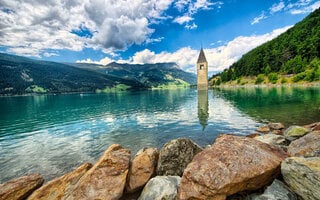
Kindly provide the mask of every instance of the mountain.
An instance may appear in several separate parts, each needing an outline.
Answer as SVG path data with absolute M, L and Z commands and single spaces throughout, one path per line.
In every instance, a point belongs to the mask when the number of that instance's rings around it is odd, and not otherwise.
M 139 88 L 144 86 L 136 81 L 128 80 L 106 75 L 103 75 L 99 73 L 77 68 L 72 66 L 60 63 L 35 60 L 23 57 L 0 53 L 0 95 L 19 95 L 29 93 L 54 93 L 77 92 L 94 92 L 98 89 L 103 89 L 107 87 L 113 87 L 118 84 L 124 84 L 129 85 L 133 88 Z
M 303 20 L 276 38 L 258 47 L 243 55 L 242 58 L 230 66 L 231 67 L 218 74 L 213 77 L 220 77 L 222 82 L 224 82 L 237 79 L 244 76 L 256 76 L 260 74 L 263 74 L 267 76 L 271 73 L 283 75 L 290 74 L 297 75 L 297 82 L 300 79 L 313 81 L 319 77 L 317 73 L 320 73 L 318 67 L 320 64 L 319 57 L 320 59 L 320 7 Z
M 36 60 L 14 55 L 0 53 L 0 95 L 20 95 L 30 93 L 58 93 L 81 92 L 111 91 L 116 90 L 125 90 L 129 89 L 134 90 L 146 89 L 152 87 L 156 87 L 163 84 L 167 84 L 178 83 L 181 79 L 181 83 L 187 82 L 191 84 L 195 75 L 187 73 L 177 68 L 170 66 L 165 66 L 168 64 L 155 64 L 147 67 L 142 66 L 132 66 L 125 64 L 120 64 L 112 63 L 106 66 L 83 64 L 70 64 Z M 105 69 L 109 69 L 107 74 Z M 143 69 L 148 69 L 144 73 Z
M 111 76 L 124 79 L 133 81 L 137 81 L 141 84 L 148 88 L 157 87 L 167 85 L 181 85 L 196 84 L 196 75 L 191 73 L 186 72 L 180 69 L 176 63 L 166 63 L 144 64 L 121 64 L 113 62 L 105 66 L 101 65 L 79 63 L 71 64 L 74 66 L 84 69 L 90 70 Z

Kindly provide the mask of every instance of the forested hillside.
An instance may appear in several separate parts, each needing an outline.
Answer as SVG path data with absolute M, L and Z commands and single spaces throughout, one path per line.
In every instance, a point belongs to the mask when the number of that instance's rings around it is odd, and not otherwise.
M 23 57 L 6 54 L 0 54 L 0 95 L 18 95 L 30 93 L 57 93 L 80 92 L 94 92 L 98 89 L 103 89 L 107 87 L 113 87 L 118 84 L 124 84 L 129 85 L 133 88 L 138 88 L 143 86 L 137 81 L 127 80 L 90 71 L 59 63 L 34 60 Z
M 291 75 L 293 82 L 297 82 L 301 80 L 310 81 L 314 81 L 319 79 L 320 73 L 319 69 L 320 61 L 320 7 L 303 20 L 276 38 L 254 49 L 242 56 L 242 58 L 230 66 L 230 67 L 219 74 L 213 76 L 215 85 L 220 83 L 234 80 L 238 80 L 242 77 L 247 76 L 256 76 L 256 83 L 261 83 L 266 79 L 275 84 L 284 75 Z M 281 80 L 281 82 L 285 82 L 287 80 Z
M 21 95 L 31 93 L 59 93 L 82 92 L 110 92 L 122 90 L 137 90 L 153 88 L 183 87 L 194 83 L 196 79 L 195 74 L 188 73 L 178 68 L 175 63 L 164 63 L 156 64 L 134 65 L 112 63 L 106 66 L 90 64 L 65 64 L 61 63 L 36 60 L 18 56 L 0 53 L 0 95 Z

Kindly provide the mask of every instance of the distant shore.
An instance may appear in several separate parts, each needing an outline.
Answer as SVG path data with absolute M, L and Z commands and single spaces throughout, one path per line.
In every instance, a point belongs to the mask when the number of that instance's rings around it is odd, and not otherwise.
M 320 86 L 320 81 L 316 81 L 318 82 L 312 82 L 296 83 L 292 83 L 274 84 L 269 83 L 265 84 L 250 84 L 252 83 L 244 84 L 227 84 L 215 85 L 211 87 L 214 88 L 264 88 L 281 87 L 315 87 Z

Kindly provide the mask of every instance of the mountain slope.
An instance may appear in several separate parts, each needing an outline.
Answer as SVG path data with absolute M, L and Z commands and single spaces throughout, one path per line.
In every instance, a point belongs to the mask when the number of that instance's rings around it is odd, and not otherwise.
M 196 80 L 195 74 L 189 73 L 182 70 L 174 63 L 166 63 L 146 64 L 140 65 L 142 64 L 121 64 L 113 62 L 105 66 L 90 64 L 83 64 L 79 63 L 72 65 L 81 68 L 88 69 L 104 74 L 128 80 L 137 81 L 144 85 L 146 87 L 157 87 L 161 85 L 167 85 L 174 84 L 172 85 L 191 84 L 195 84 Z
M 112 76 L 105 75 L 95 72 L 82 69 L 59 63 L 34 60 L 23 57 L 0 53 L 0 94 L 5 95 L 33 93 L 42 93 L 46 92 L 51 93 L 76 92 L 94 92 L 98 89 L 102 89 L 106 87 L 112 87 L 118 84 L 124 84 L 129 85 L 133 88 L 139 88 L 144 86 L 136 81 L 123 79 Z
M 258 47 L 243 55 L 241 59 L 230 66 L 230 68 L 215 76 L 220 76 L 222 81 L 224 82 L 236 79 L 243 76 L 254 76 L 259 74 L 263 74 L 267 75 L 271 72 L 285 74 L 298 74 L 312 69 L 314 65 L 318 66 L 320 55 L 320 7 L 303 20 L 276 38 Z
M 196 79 L 195 74 L 188 73 L 178 68 L 176 64 L 172 63 L 147 64 L 143 65 L 136 65 L 112 63 L 106 66 L 91 64 L 83 64 L 75 63 L 69 64 L 35 60 L 23 57 L 0 53 L 0 95 L 20 95 L 30 93 L 57 93 L 80 92 L 112 91 L 117 90 L 128 90 L 126 89 L 137 90 L 151 88 L 167 85 L 180 85 L 184 86 L 195 83 Z

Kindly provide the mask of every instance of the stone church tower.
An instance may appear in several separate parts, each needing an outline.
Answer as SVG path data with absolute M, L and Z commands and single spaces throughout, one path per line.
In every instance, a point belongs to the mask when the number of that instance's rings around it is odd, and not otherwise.
M 208 63 L 205 56 L 203 49 L 204 48 L 201 48 L 197 63 L 197 86 L 198 90 L 207 90 L 208 88 Z

